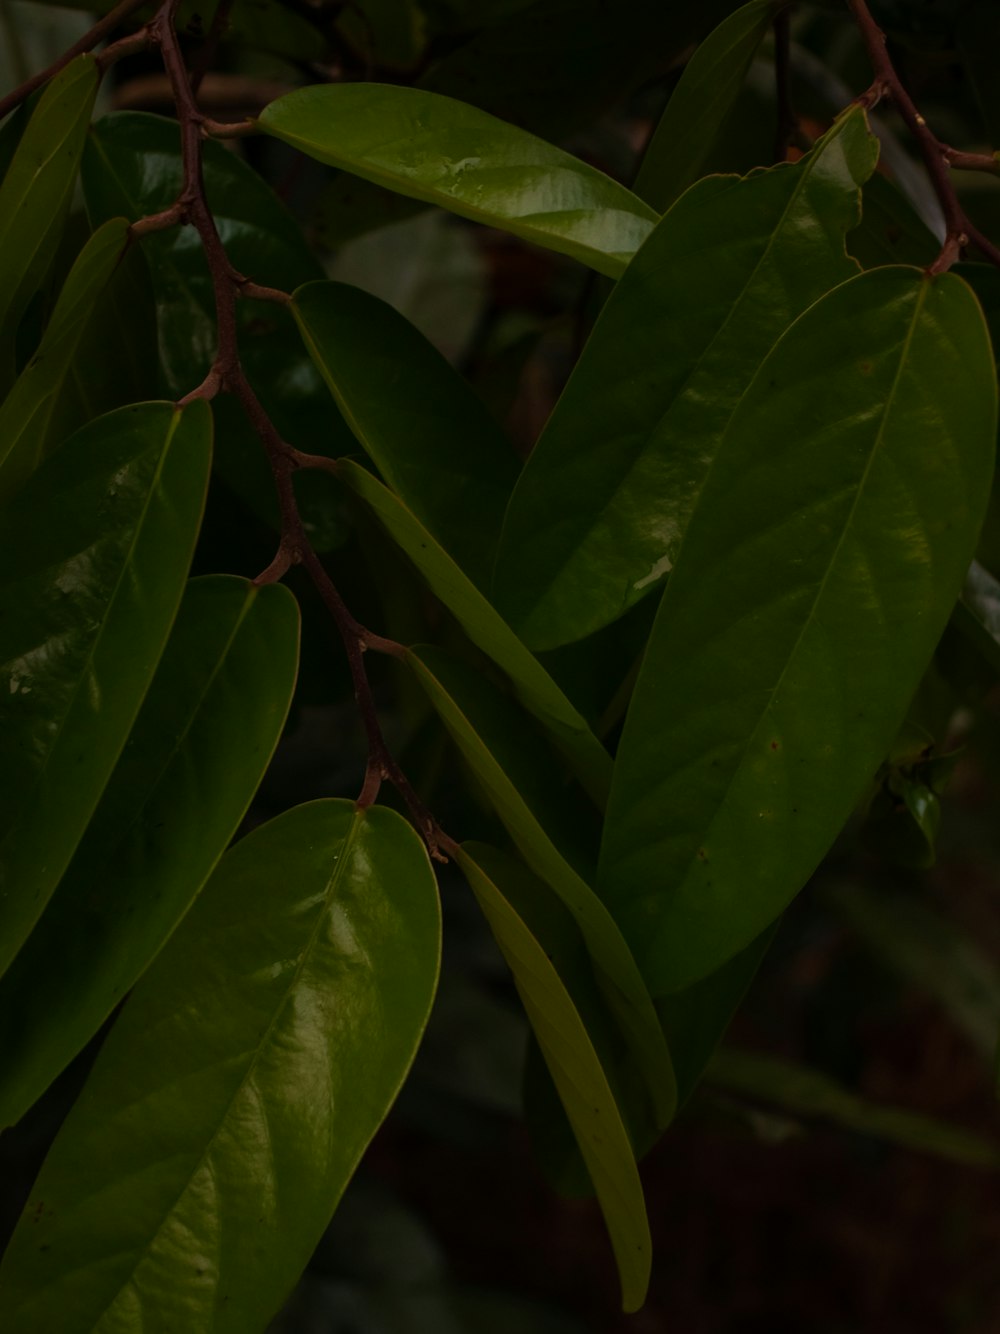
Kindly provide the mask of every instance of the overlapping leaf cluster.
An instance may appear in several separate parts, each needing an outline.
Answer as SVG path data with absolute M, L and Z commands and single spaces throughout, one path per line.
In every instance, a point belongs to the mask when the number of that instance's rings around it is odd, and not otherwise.
M 845 109 L 800 160 L 737 176 L 702 176 L 702 167 L 778 5 L 751 0 L 698 48 L 663 115 L 633 192 L 519 124 L 559 131 L 527 87 L 522 114 L 458 93 L 474 42 L 414 88 L 361 82 L 296 89 L 259 114 L 259 132 L 418 206 L 435 205 L 563 254 L 615 281 L 566 386 L 524 466 L 473 388 L 402 315 L 355 287 L 328 281 L 293 219 L 249 165 L 211 141 L 203 154 L 207 196 L 232 265 L 255 282 L 292 294 L 287 304 L 241 303 L 242 364 L 279 433 L 299 450 L 337 462 L 304 476 L 297 502 L 316 551 L 336 550 L 348 510 L 390 557 L 386 569 L 432 596 L 438 643 L 406 642 L 400 655 L 504 843 L 450 846 L 510 968 L 542 1058 L 529 1064 L 528 1114 L 567 1145 L 567 1173 L 598 1194 L 630 1310 L 643 1302 L 652 1256 L 637 1163 L 697 1084 L 788 903 L 801 890 L 886 761 L 962 589 L 986 509 L 996 436 L 996 377 L 983 308 L 963 277 L 851 257 L 878 248 L 878 147 L 861 104 Z M 407 1072 L 434 998 L 441 932 L 436 887 L 419 835 L 394 811 L 341 798 L 298 805 L 232 843 L 281 736 L 297 684 L 299 609 L 289 589 L 216 571 L 189 578 L 196 546 L 215 555 L 205 506 L 212 469 L 263 526 L 280 522 L 265 454 L 232 402 L 193 396 L 216 347 L 212 277 L 187 227 L 132 235 L 129 225 L 169 208 L 183 186 L 180 137 L 170 120 L 129 111 L 91 119 L 100 76 L 96 57 L 80 55 L 4 127 L 0 220 L 0 583 L 0 1125 L 14 1124 L 130 994 L 54 1147 L 0 1271 L 0 1325 L 18 1331 L 258 1330 L 282 1302 Z M 558 650 L 583 656 L 646 612 L 639 654 L 601 728 L 557 683 Z M 988 575 L 975 566 L 958 615 L 993 662 L 998 651 Z M 302 58 L 312 30 L 276 7 L 251 11 Z M 860 1113 L 825 1089 L 789 1080 L 790 1095 Z M 725 1057 L 715 1075 L 737 1087 L 755 1074 Z M 79 179 L 87 215 L 77 245 L 69 212 Z M 906 1121 L 900 1135 L 934 1138 Z

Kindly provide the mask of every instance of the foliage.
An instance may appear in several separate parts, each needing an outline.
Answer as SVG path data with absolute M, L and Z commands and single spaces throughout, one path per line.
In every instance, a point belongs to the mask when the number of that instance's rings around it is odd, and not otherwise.
M 126 0 L 0 103 L 0 716 L 0 1126 L 14 1126 L 102 1032 L 99 1055 L 45 1162 L 0 1268 L 0 1327 L 15 1331 L 263 1331 L 282 1307 L 414 1061 L 438 988 L 442 912 L 433 871 L 461 872 L 506 962 L 534 1036 L 525 1077 L 525 1115 L 557 1184 L 598 1197 L 629 1312 L 642 1306 L 654 1258 L 638 1165 L 704 1077 L 716 1087 L 964 1162 L 996 1167 L 995 1143 L 901 1109 L 871 1106 L 816 1071 L 718 1046 L 787 909 L 854 818 L 880 856 L 911 867 L 932 862 L 955 703 L 975 710 L 1000 668 L 992 504 L 998 390 L 990 336 L 998 293 L 989 198 L 953 179 L 989 181 L 998 159 L 982 149 L 997 121 L 980 49 L 997 35 L 981 6 L 956 4 L 929 32 L 916 4 L 803 6 L 625 2 L 610 33 L 607 6 L 558 0 L 293 6 L 221 0 L 212 12 Z M 509 431 L 511 387 L 559 323 L 454 305 L 464 247 L 491 246 L 525 257 L 570 291 L 572 363 L 537 440 Z M 973 128 L 961 149 L 938 140 L 907 91 L 875 19 L 907 50 L 931 46 L 966 61 L 984 102 L 941 117 Z M 900 970 L 938 969 L 941 933 L 904 907 L 853 890 L 838 902 Z M 319 709 L 347 718 L 336 780 L 310 785 L 280 766 Z M 595 151 L 594 126 L 623 104 L 646 108 L 642 163 Z M 422 281 L 444 301 L 439 319 L 392 286 L 394 256 L 437 234 Z M 943 969 L 934 987 L 983 1049 L 982 1007 Z M 156 80 L 170 116 L 133 108 L 131 77 Z M 350 281 L 369 263 L 391 302 Z

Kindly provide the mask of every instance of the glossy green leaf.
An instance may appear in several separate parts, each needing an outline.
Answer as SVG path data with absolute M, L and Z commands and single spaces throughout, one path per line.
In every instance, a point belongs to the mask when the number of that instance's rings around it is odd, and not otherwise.
M 750 0 L 721 23 L 697 48 L 680 78 L 646 148 L 634 186 L 635 193 L 660 213 L 666 212 L 683 191 L 704 172 L 704 162 L 734 106 L 755 55 L 782 0 Z
M 706 1081 L 731 1093 L 759 1100 L 793 1114 L 822 1118 L 849 1130 L 960 1163 L 997 1169 L 1000 1165 L 1000 1144 L 963 1128 L 902 1109 L 879 1105 L 850 1092 L 821 1072 L 779 1058 L 726 1047 L 715 1054 Z
M 491 18 L 481 0 L 469 5 L 468 21 L 460 24 L 465 40 L 452 47 L 453 33 L 448 29 L 448 47 L 420 76 L 418 87 L 464 102 L 552 142 L 563 142 L 593 123 L 609 108 L 622 105 L 629 95 L 683 57 L 688 47 L 737 5 L 731 0 L 692 4 L 684 9 L 643 0 L 617 0 L 614 22 L 610 22 L 605 0 L 532 0 Z M 311 227 L 332 249 L 367 231 L 410 217 L 427 205 L 342 171 L 318 197 L 311 218 Z
M 242 364 L 284 438 L 310 452 L 335 453 L 353 448 L 353 441 L 297 334 L 289 312 L 276 303 L 241 300 L 238 311 Z M 219 142 L 204 144 L 204 173 L 208 199 L 232 264 L 258 283 L 288 291 L 324 275 L 291 216 L 258 174 Z M 120 215 L 132 220 L 168 207 L 176 198 L 182 182 L 180 136 L 176 122 L 144 113 L 122 112 L 103 117 L 91 129 L 83 159 L 82 176 L 88 211 L 94 223 Z M 190 228 L 173 228 L 143 237 L 141 248 L 148 261 L 157 301 L 162 391 L 175 398 L 185 395 L 203 380 L 215 351 L 215 309 L 210 276 L 200 247 Z M 272 476 L 264 452 L 237 403 L 222 399 L 216 406 L 218 430 L 215 466 L 228 484 L 256 514 L 276 527 L 279 521 Z M 303 475 L 300 501 L 304 520 L 318 547 L 337 545 L 334 487 L 324 474 Z
M 54 443 L 49 430 L 60 391 L 96 303 L 109 281 L 126 248 L 128 223 L 123 219 L 113 219 L 97 231 L 84 246 L 67 279 L 39 347 L 0 406 L 0 503 L 8 499 L 34 470 Z
M 859 186 L 874 168 L 878 148 L 861 109 L 854 106 L 801 162 L 738 178 L 710 176 L 690 189 L 661 222 L 604 305 L 596 327 L 515 488 L 501 539 L 494 588 L 498 607 L 529 646 L 546 649 L 578 638 L 613 620 L 659 585 L 677 561 L 690 516 L 697 505 L 727 424 L 768 351 L 790 322 L 831 287 L 858 271 L 844 251 L 844 235 L 858 219 Z
M 630 941 L 654 996 L 676 990 L 715 970 L 775 918 L 810 875 L 868 786 L 889 748 L 946 623 L 977 540 L 992 475 L 996 422 L 996 388 L 991 349 L 980 309 L 967 285 L 949 274 L 932 280 L 916 269 L 887 267 L 861 274 L 812 306 L 773 349 L 731 420 L 658 612 L 619 748 L 601 859 L 599 888 Z
M 120 753 L 156 667 L 179 604 L 202 513 L 211 453 L 211 415 L 205 402 L 180 411 L 170 403 L 145 404 L 101 417 L 76 434 L 36 472 L 0 516 L 0 728 L 4 741 L 4 762 L 0 770 L 0 971 L 4 971 L 42 911 L 70 859 Z
M 391 489 L 480 589 L 488 585 L 504 510 L 518 472 L 518 460 L 506 438 L 473 390 L 414 326 L 385 303 L 355 287 L 325 282 L 309 284 L 295 292 L 292 310 L 310 354 L 336 400 L 341 413 Z
M 475 845 L 459 850 L 455 857 L 477 899 L 513 976 L 521 999 L 593 1181 L 618 1264 L 624 1310 L 637 1310 L 645 1298 L 651 1268 L 651 1241 L 640 1179 L 629 1139 L 609 1083 L 581 1015 L 546 952 L 505 891 L 508 882 L 504 860 Z
M 290 592 L 277 585 L 256 588 L 242 579 L 219 575 L 190 581 L 169 640 L 128 741 L 76 853 L 39 922 L 0 984 L 0 1126 L 13 1124 L 82 1047 L 146 969 L 188 909 L 236 832 L 279 739 L 294 687 L 297 664 L 298 608 Z
M 616 278 L 655 224 L 656 214 L 623 186 L 569 154 L 470 105 L 421 89 L 365 83 L 340 84 L 298 89 L 271 103 L 258 117 L 261 128 L 315 158 L 372 181 L 574 257 L 602 273 Z
M 299 1276 L 372 1135 L 386 1114 L 409 1068 L 431 1006 L 438 970 L 441 920 L 433 874 L 418 836 L 401 817 L 383 807 L 360 811 L 343 799 L 300 806 L 249 834 L 223 860 L 199 900 L 132 995 L 99 1055 L 87 1085 L 55 1141 L 0 1270 L 0 1321 L 6 1334 L 103 1334 L 140 1328 L 151 1334 L 261 1334 Z
M 95 57 L 81 54 L 54 77 L 42 95 L 21 138 L 0 188 L 0 392 L 5 391 L 15 374 L 15 331 L 31 297 L 41 284 L 53 259 L 72 196 L 78 167 L 99 79 Z
M 560 801 L 559 778 L 516 707 L 488 685 L 485 680 L 439 649 L 423 646 L 407 651 L 407 660 L 452 737 L 529 866 L 556 893 L 573 915 L 590 953 L 598 979 L 654 1101 L 656 1122 L 663 1129 L 673 1115 L 676 1093 L 670 1058 L 656 1014 L 632 955 L 611 915 L 580 874 L 587 863 L 575 853 L 581 832 L 573 808 Z
M 352 460 L 342 459 L 337 463 L 340 477 L 371 509 L 380 523 L 416 565 L 434 593 L 454 615 L 473 642 L 493 659 L 509 678 L 521 703 L 547 728 L 579 778 L 596 803 L 604 808 L 611 777 L 610 755 L 546 671 L 406 505 L 370 473 Z

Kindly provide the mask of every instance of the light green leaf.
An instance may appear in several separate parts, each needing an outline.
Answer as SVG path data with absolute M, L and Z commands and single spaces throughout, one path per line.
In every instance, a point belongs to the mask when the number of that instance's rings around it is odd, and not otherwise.
M 73 859 L 39 922 L 0 984 L 0 1127 L 14 1123 L 93 1034 L 143 973 L 198 894 L 237 829 L 277 744 L 294 689 L 298 652 L 298 608 L 290 592 L 277 585 L 258 588 L 241 579 L 216 574 L 190 581 L 160 664 L 127 743 Z
M 967 284 L 949 274 L 933 280 L 914 268 L 888 267 L 863 273 L 813 305 L 777 344 L 748 390 L 725 435 L 658 612 L 618 752 L 599 875 L 600 890 L 631 944 L 654 996 L 680 989 L 719 967 L 776 917 L 811 874 L 869 784 L 891 745 L 947 620 L 975 546 L 992 475 L 996 422 L 996 380 L 983 315 Z
M 267 106 L 259 118 L 261 129 L 319 160 L 408 195 L 572 256 L 607 276 L 618 277 L 655 222 L 656 214 L 623 186 L 564 151 L 473 106 L 423 89 L 365 83 L 345 83 L 295 90 Z
M 454 615 L 471 640 L 497 663 L 509 678 L 520 701 L 547 728 L 595 803 L 604 808 L 611 777 L 610 755 L 546 671 L 406 505 L 368 471 L 352 460 L 340 459 L 337 465 L 339 476 L 370 508 L 380 523 L 416 565 L 434 593 Z
M 648 1286 L 651 1263 L 651 1241 L 640 1179 L 629 1139 L 608 1080 L 579 1011 L 542 945 L 508 894 L 509 871 L 506 860 L 475 844 L 458 850 L 455 857 L 467 879 L 514 976 L 515 983 L 594 1185 L 618 1264 L 624 1310 L 633 1311 L 641 1307 Z
M 857 273 L 857 264 L 845 254 L 844 235 L 858 221 L 859 186 L 874 168 L 878 149 L 860 106 L 846 112 L 806 158 L 746 177 L 709 177 L 692 187 L 664 218 L 608 299 L 573 374 L 515 487 L 500 541 L 494 588 L 497 606 L 528 645 L 542 650 L 579 638 L 614 620 L 662 583 L 679 558 L 688 522 L 708 477 L 726 426 L 766 355 L 790 322 L 831 287 Z
M 53 414 L 60 392 L 96 302 L 113 275 L 128 242 L 128 222 L 114 218 L 92 235 L 69 273 L 39 347 L 0 406 L 0 502 L 6 501 L 34 470 L 55 442 L 49 433 Z
M 225 857 L 195 906 L 134 992 L 99 1055 L 89 1081 L 55 1141 L 0 1270 L 0 1322 L 6 1334 L 118 1334 L 140 1328 L 148 1334 L 261 1334 L 297 1280 L 366 1146 L 391 1105 L 410 1065 L 430 1009 L 439 968 L 440 914 L 433 874 L 419 838 L 400 816 L 382 807 L 361 811 L 342 799 L 301 806 L 252 832 Z
M 0 515 L 0 729 L 5 758 L 0 770 L 0 970 L 2 974 L 41 913 L 73 853 L 126 740 L 161 653 L 180 602 L 204 504 L 211 454 L 211 416 L 206 403 L 198 402 L 181 412 L 171 403 L 150 403 L 108 414 L 78 432 L 35 473 Z
M 852 1093 L 822 1073 L 783 1059 L 726 1047 L 716 1054 L 705 1080 L 732 1093 L 748 1096 L 797 1115 L 813 1116 L 830 1121 L 846 1129 L 956 1162 L 995 1169 L 1000 1167 L 1000 1144 L 957 1126 L 899 1108 L 877 1105 Z
M 515 706 L 489 687 L 485 680 L 442 651 L 427 645 L 407 651 L 407 660 L 452 737 L 529 866 L 556 893 L 573 915 L 590 953 L 599 982 L 652 1096 L 657 1127 L 665 1128 L 673 1114 L 677 1094 L 669 1055 L 654 1008 L 632 955 L 611 915 L 580 873 L 586 863 L 575 853 L 581 832 L 575 809 L 560 798 L 561 790 L 542 747 Z
M 384 302 L 354 287 L 332 282 L 316 282 L 297 289 L 291 308 L 311 357 L 334 396 L 341 413 L 387 483 L 479 588 L 488 585 L 504 510 L 518 472 L 518 460 L 507 440 L 471 387 L 416 328 Z
M 22 136 L 0 188 L 0 393 L 4 393 L 15 376 L 15 332 L 29 301 L 43 281 L 56 250 L 76 180 L 76 174 L 99 81 L 96 59 L 90 55 L 80 55 L 52 79 L 41 97 Z
M 704 163 L 735 104 L 757 50 L 768 31 L 775 13 L 782 7 L 781 0 L 751 0 L 729 16 L 705 38 L 687 64 L 647 145 L 634 186 L 635 193 L 659 212 L 664 213 L 690 184 L 703 174 Z

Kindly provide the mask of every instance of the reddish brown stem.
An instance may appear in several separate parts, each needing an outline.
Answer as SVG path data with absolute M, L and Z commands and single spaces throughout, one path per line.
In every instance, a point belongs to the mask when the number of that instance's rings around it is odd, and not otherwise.
M 946 235 L 941 251 L 927 271 L 933 274 L 946 271 L 960 256 L 971 242 L 993 263 L 1000 266 L 1000 250 L 971 223 L 958 199 L 950 169 L 952 165 L 968 165 L 970 159 L 976 160 L 978 170 L 986 160 L 985 155 L 964 155 L 945 144 L 932 132 L 901 81 L 889 56 L 885 35 L 876 23 L 865 0 L 847 0 L 867 49 L 875 75 L 875 83 L 861 101 L 870 106 L 882 95 L 890 98 L 916 141 L 944 215 Z
M 332 461 L 295 451 L 281 436 L 244 373 L 239 356 L 236 307 L 240 296 L 288 303 L 289 294 L 251 282 L 231 266 L 206 197 L 202 165 L 204 118 L 198 108 L 173 22 L 178 0 L 168 0 L 151 25 L 152 36 L 160 47 L 176 106 L 182 137 L 183 187 L 174 209 L 177 220 L 192 224 L 199 234 L 212 281 L 219 337 L 215 359 L 204 381 L 181 402 L 228 392 L 235 395 L 268 454 L 277 493 L 281 520 L 281 539 L 274 560 L 255 580 L 259 585 L 281 579 L 294 564 L 302 564 L 336 624 L 348 661 L 357 705 L 367 739 L 368 759 L 358 805 L 363 808 L 375 802 L 382 780 L 395 785 L 435 859 L 446 860 L 441 850 L 446 839 L 392 755 L 382 732 L 363 656 L 370 649 L 402 659 L 404 646 L 371 632 L 355 619 L 310 543 L 296 501 L 292 474 L 300 467 L 325 466 Z M 165 224 L 171 209 L 144 221 L 148 231 Z

